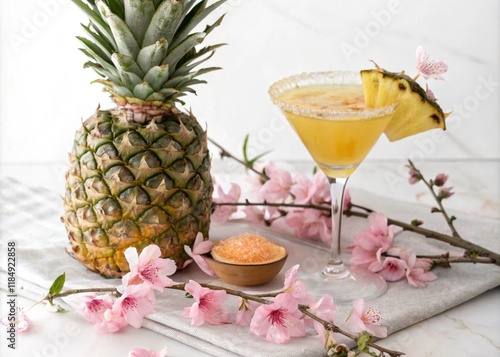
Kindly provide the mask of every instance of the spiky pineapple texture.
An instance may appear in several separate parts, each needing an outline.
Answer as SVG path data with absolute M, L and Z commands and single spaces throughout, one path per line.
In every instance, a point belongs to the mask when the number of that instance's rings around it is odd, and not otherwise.
M 161 116 L 144 125 L 127 121 L 123 111 L 112 113 L 98 110 L 95 114 L 84 122 L 82 128 L 76 133 L 73 151 L 69 156 L 70 167 L 67 176 L 63 221 L 68 232 L 73 255 L 90 269 L 109 277 L 120 276 L 129 270 L 124 255 L 126 247 L 135 247 L 139 250 L 152 243 L 161 247 L 162 256 L 172 258 L 180 268 L 188 257 L 184 251 L 184 245 L 192 245 L 198 232 L 202 232 L 207 238 L 209 229 L 212 187 L 210 164 L 206 142 L 206 134 L 193 116 L 184 114 Z
M 210 171 L 210 161 L 206 133 L 192 114 L 180 111 L 175 106 L 186 93 L 193 92 L 192 85 L 205 82 L 196 77 L 217 67 L 196 68 L 211 56 L 218 45 L 195 48 L 220 22 L 221 18 L 201 32 L 193 32 L 197 25 L 223 2 L 207 6 L 207 1 L 171 0 L 99 0 L 86 4 L 80 0 L 71 0 L 89 15 L 90 26 L 83 26 L 89 38 L 79 38 L 84 47 L 82 51 L 92 60 L 85 65 L 94 69 L 102 78 L 96 81 L 103 84 L 117 105 L 113 110 L 98 110 L 84 122 L 76 134 L 72 151 L 69 156 L 69 168 L 66 179 L 63 219 L 71 245 L 70 253 L 90 269 L 108 277 L 120 277 L 130 269 L 123 254 L 126 248 L 135 247 L 140 251 L 151 242 L 160 246 L 162 257 L 174 259 L 180 269 L 188 257 L 184 250 L 185 245 L 192 245 L 199 231 L 208 239 L 213 186 Z

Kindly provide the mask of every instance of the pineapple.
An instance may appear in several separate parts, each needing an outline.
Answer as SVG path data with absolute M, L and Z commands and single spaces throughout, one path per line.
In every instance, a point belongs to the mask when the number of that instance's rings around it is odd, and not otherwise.
M 206 133 L 191 112 L 185 112 L 177 107 L 184 95 L 194 92 L 192 86 L 203 82 L 197 76 L 217 68 L 196 68 L 209 58 L 220 45 L 197 47 L 210 32 L 221 23 L 222 16 L 202 30 L 194 31 L 203 19 L 220 5 L 222 0 L 207 7 L 207 0 L 87 0 L 88 4 L 80 0 L 72 0 L 90 19 L 89 26 L 82 25 L 88 37 L 77 37 L 83 46 L 82 52 L 91 59 L 84 65 L 93 69 L 101 76 L 96 82 L 102 83 L 117 107 L 107 110 L 97 109 L 91 117 L 84 121 L 75 136 L 73 149 L 69 156 L 69 169 L 66 175 L 63 222 L 67 230 L 71 248 L 67 250 L 88 268 L 107 277 L 120 277 L 129 270 L 123 251 L 129 247 L 136 247 L 140 251 L 151 243 L 159 245 L 163 257 L 173 259 L 180 269 L 188 257 L 184 251 L 184 245 L 192 245 L 198 232 L 208 237 L 213 186 L 210 171 L 210 162 Z
M 387 106 L 396 103 L 398 103 L 392 118 L 384 132 L 390 141 L 394 141 L 435 128 L 440 128 L 445 130 L 445 118 L 449 115 L 444 113 L 436 101 L 429 98 L 424 89 L 414 80 L 403 73 L 397 73 L 389 72 L 377 66 L 377 69 L 361 71 L 361 78 L 365 96 L 365 100 L 367 107 L 372 108 Z

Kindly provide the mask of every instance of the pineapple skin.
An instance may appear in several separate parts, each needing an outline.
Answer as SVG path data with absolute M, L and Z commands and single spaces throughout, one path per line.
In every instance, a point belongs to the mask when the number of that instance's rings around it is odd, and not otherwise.
M 84 122 L 75 135 L 74 145 L 69 157 L 69 169 L 66 176 L 63 222 L 67 230 L 70 244 L 68 252 L 91 270 L 95 271 L 106 277 L 120 277 L 130 270 L 123 252 L 129 247 L 136 247 L 139 253 L 150 244 L 159 245 L 163 258 L 171 258 L 181 268 L 189 257 L 184 250 L 184 245 L 192 246 L 199 231 L 208 240 L 213 187 L 210 171 L 210 161 L 206 133 L 191 113 L 185 113 L 173 108 L 165 113 L 151 117 L 145 124 L 131 121 L 126 110 L 98 110 Z

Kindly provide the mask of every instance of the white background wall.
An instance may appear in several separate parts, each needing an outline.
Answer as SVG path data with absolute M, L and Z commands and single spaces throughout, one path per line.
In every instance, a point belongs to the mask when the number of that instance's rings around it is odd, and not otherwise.
M 370 58 L 391 71 L 404 70 L 411 76 L 416 75 L 414 54 L 417 45 L 423 45 L 435 60 L 444 60 L 450 67 L 444 81 L 431 80 L 429 84 L 445 111 L 455 111 L 448 121 L 448 129 L 443 136 L 430 131 L 392 144 L 383 138 L 369 156 L 368 160 L 413 158 L 420 159 L 499 159 L 499 56 L 500 2 L 493 0 L 460 1 L 452 0 L 433 1 L 374 0 L 354 1 L 326 0 L 229 0 L 218 13 L 227 12 L 222 25 L 207 38 L 206 43 L 229 43 L 218 51 L 208 65 L 223 66 L 223 70 L 204 76 L 210 84 L 197 86 L 198 96 L 190 98 L 188 104 L 202 123 L 206 123 L 211 137 L 233 152 L 239 152 L 244 136 L 251 134 L 251 149 L 255 152 L 273 150 L 268 158 L 274 160 L 305 160 L 309 157 L 294 134 L 268 99 L 267 88 L 274 81 L 284 76 L 304 71 L 371 68 Z M 86 57 L 76 49 L 80 46 L 75 36 L 84 34 L 78 23 L 86 21 L 85 15 L 68 0 L 24 0 L 0 2 L 0 163 L 31 163 L 64 162 L 72 144 L 73 134 L 82 119 L 90 115 L 99 103 L 104 107 L 111 103 L 99 84 L 89 84 L 96 77 L 92 70 L 81 68 Z

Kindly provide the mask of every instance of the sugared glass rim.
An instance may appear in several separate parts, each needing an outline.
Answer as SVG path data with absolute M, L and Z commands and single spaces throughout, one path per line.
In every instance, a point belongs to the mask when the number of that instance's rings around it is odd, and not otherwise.
M 377 117 L 381 117 L 393 113 L 398 104 L 377 108 L 369 108 L 358 110 L 346 110 L 316 109 L 306 108 L 281 101 L 278 97 L 286 91 L 298 87 L 314 85 L 342 84 L 353 85 L 361 85 L 361 76 L 359 72 L 349 71 L 326 71 L 322 72 L 308 72 L 286 77 L 272 84 L 269 88 L 269 93 L 272 102 L 283 110 L 299 115 L 321 119 L 343 119 L 352 118 L 363 119 Z

